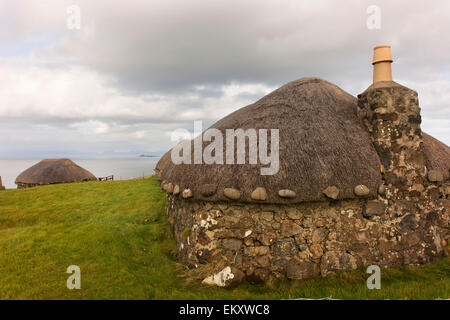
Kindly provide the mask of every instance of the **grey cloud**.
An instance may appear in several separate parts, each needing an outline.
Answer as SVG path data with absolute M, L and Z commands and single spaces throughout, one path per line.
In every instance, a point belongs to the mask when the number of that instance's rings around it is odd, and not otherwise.
M 445 40 L 450 31 L 448 20 L 450 2 L 444 0 L 428 1 L 320 1 L 250 1 L 173 0 L 150 1 L 132 0 L 121 2 L 80 0 L 82 29 L 69 31 L 65 26 L 66 9 L 73 1 L 32 2 L 22 7 L 17 0 L 2 3 L 3 9 L 8 11 L 8 20 L 0 20 L 0 43 L 25 50 L 26 63 L 16 57 L 0 61 L 6 65 L 24 65 L 16 71 L 26 75 L 36 68 L 47 70 L 50 74 L 42 78 L 44 83 L 55 73 L 74 87 L 65 91 L 63 100 L 49 99 L 55 95 L 63 95 L 58 83 L 47 87 L 32 99 L 27 99 L 19 94 L 13 99 L 8 99 L 9 92 L 0 93 L 0 132 L 11 135 L 11 142 L 1 141 L 1 150 L 17 150 L 20 143 L 32 150 L 38 144 L 46 151 L 64 147 L 69 140 L 77 148 L 113 150 L 117 148 L 138 150 L 143 142 L 164 150 L 170 143 L 167 132 L 176 128 L 191 128 L 193 119 L 203 119 L 206 127 L 225 114 L 254 101 L 266 94 L 266 88 L 275 88 L 289 81 L 306 76 L 318 76 L 331 81 L 355 96 L 370 85 L 372 72 L 371 59 L 372 47 L 381 44 L 391 44 L 394 58 L 393 71 L 394 79 L 418 90 L 423 113 L 423 128 L 448 144 L 450 140 L 450 105 L 447 98 L 450 94 L 450 43 Z M 381 30 L 370 30 L 366 28 L 367 7 L 373 3 L 381 7 Z M 242 87 L 249 85 L 263 85 L 263 89 L 242 90 L 235 93 L 224 92 L 224 88 L 233 84 Z M 81 128 L 95 128 L 96 123 L 109 133 L 83 134 Z M 83 69 L 83 75 L 75 81 L 70 67 Z M 13 111 L 2 112 L 5 103 L 18 103 Z M 84 77 L 92 84 L 102 81 L 102 85 L 82 87 Z M 29 52 L 26 43 L 42 43 Z M 39 77 L 41 73 L 33 73 L 31 77 Z
M 413 5 L 408 1 L 382 1 L 378 3 L 382 11 L 382 30 L 368 30 L 366 26 L 366 9 L 373 1 L 350 1 L 344 5 L 335 1 L 307 2 L 288 2 L 282 6 L 276 1 L 247 1 L 243 2 L 217 1 L 171 1 L 170 5 L 161 1 L 143 2 L 137 1 L 133 7 L 130 2 L 110 5 L 106 11 L 101 2 L 92 5 L 80 1 L 85 22 L 85 34 L 74 35 L 67 41 L 52 49 L 51 54 L 76 56 L 77 62 L 113 76 L 124 90 L 144 92 L 152 91 L 175 92 L 182 90 L 191 90 L 196 85 L 218 85 L 232 81 L 277 85 L 299 77 L 315 75 L 338 81 L 363 81 L 370 77 L 370 53 L 373 46 L 382 43 L 392 43 L 395 57 L 399 57 L 395 68 L 398 75 L 414 75 L 415 69 L 424 71 L 450 66 L 446 54 L 450 46 L 440 38 L 450 31 L 449 23 L 444 23 L 450 5 L 447 1 L 417 2 Z

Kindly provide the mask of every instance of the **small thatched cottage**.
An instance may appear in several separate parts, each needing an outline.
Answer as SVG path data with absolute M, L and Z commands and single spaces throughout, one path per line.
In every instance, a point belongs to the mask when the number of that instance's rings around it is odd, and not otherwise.
M 84 169 L 69 159 L 44 159 L 23 172 L 16 178 L 15 182 L 19 188 L 26 188 L 41 185 L 82 181 L 96 180 L 96 177 L 90 172 Z
M 450 148 L 420 130 L 421 119 L 417 93 L 392 81 L 390 66 L 391 60 L 389 46 L 375 47 L 374 61 L 374 84 L 356 98 L 329 82 L 316 78 L 305 78 L 288 83 L 253 104 L 238 110 L 211 126 L 225 135 L 226 129 L 279 129 L 279 169 L 274 175 L 261 175 L 261 168 L 267 167 L 267 162 L 250 163 L 248 148 L 244 164 L 174 164 L 171 150 L 161 158 L 155 169 L 168 198 L 166 210 L 175 232 L 180 260 L 192 268 L 208 270 L 203 274 L 205 282 L 226 285 L 237 283 L 245 278 L 251 282 L 264 281 L 272 277 L 303 278 L 316 275 L 327 275 L 338 270 L 349 270 L 373 264 L 384 266 L 425 263 L 444 255 L 449 237 L 450 187 L 449 179 L 450 159 Z M 198 142 L 205 148 L 211 143 L 202 135 L 190 142 L 193 159 L 195 146 Z

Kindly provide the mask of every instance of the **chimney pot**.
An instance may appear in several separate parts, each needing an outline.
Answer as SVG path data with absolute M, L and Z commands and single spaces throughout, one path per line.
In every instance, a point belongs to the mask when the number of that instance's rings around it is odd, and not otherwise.
M 373 83 L 384 81 L 392 81 L 392 76 L 391 63 L 393 62 L 390 49 L 391 47 L 387 45 L 381 45 L 383 46 L 378 46 L 374 48 L 374 53 L 372 63 L 374 67 L 373 74 Z

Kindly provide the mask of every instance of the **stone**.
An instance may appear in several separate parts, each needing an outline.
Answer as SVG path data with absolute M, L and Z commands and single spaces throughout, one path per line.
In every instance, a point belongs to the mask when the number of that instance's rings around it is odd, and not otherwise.
M 208 258 L 208 262 L 212 262 L 216 261 L 223 256 L 223 250 L 221 249 L 217 249 L 213 251 Z
M 325 226 L 326 225 L 326 221 L 322 219 L 317 219 L 314 223 L 315 226 L 320 228 Z
M 414 230 L 418 227 L 418 223 L 416 218 L 414 214 L 408 214 L 400 221 L 399 225 L 402 232 L 408 232 Z
M 281 257 L 292 256 L 297 254 L 298 250 L 293 239 L 292 238 L 288 238 L 288 239 L 281 240 L 276 242 L 273 246 L 273 254 Z
M 329 198 L 335 200 L 338 198 L 339 193 L 339 189 L 335 186 L 330 186 L 323 190 L 323 193 Z
M 178 195 L 180 193 L 180 189 L 179 185 L 175 185 L 174 189 L 173 190 L 173 195 Z
M 428 180 L 431 182 L 442 182 L 443 180 L 443 175 L 440 171 L 434 170 L 430 170 L 428 173 Z
M 207 197 L 209 197 L 215 194 L 217 190 L 217 185 L 213 184 L 204 184 L 203 186 L 202 184 L 201 192 L 202 196 Z
M 321 259 L 320 266 L 322 276 L 326 276 L 339 270 L 353 270 L 357 269 L 357 262 L 355 258 L 351 255 L 347 253 L 338 252 L 332 251 L 328 251 L 323 255 Z
M 381 195 L 385 195 L 386 193 L 386 186 L 384 184 L 380 184 L 378 188 L 378 193 Z
M 414 184 L 411 188 L 411 189 L 420 193 L 424 191 L 425 189 L 423 185 L 424 184 Z
M 273 220 L 273 213 L 271 212 L 269 212 L 265 211 L 267 212 L 262 212 L 261 214 L 261 218 L 264 220 L 269 222 Z
M 182 196 L 183 198 L 188 199 L 186 198 L 191 198 L 193 195 L 192 190 L 190 189 L 185 189 L 184 191 L 183 189 Z
M 300 253 L 299 251 L 297 255 L 300 260 L 304 260 L 308 259 L 308 253 L 305 251 L 301 251 Z
M 394 250 L 396 247 L 396 241 L 393 240 L 381 239 L 380 238 L 378 248 L 382 254 L 388 251 Z
M 222 242 L 222 246 L 226 249 L 237 251 L 241 248 L 242 242 L 242 240 L 236 239 L 223 239 Z
M 228 198 L 234 200 L 238 200 L 241 196 L 240 191 L 236 189 L 232 188 L 224 188 L 223 191 L 224 195 Z
M 233 267 L 231 267 L 231 271 L 234 276 L 233 278 L 226 282 L 226 287 L 232 288 L 237 286 L 243 282 L 245 278 L 245 274 L 240 269 Z
M 444 254 L 446 257 L 450 257 L 450 247 L 445 247 L 444 250 Z
M 314 263 L 306 261 L 298 261 L 294 259 L 291 259 L 286 265 L 286 277 L 290 279 L 304 279 L 312 276 L 316 276 L 320 274 L 320 271 L 318 265 Z
M 318 228 L 314 230 L 312 234 L 312 242 L 314 243 L 323 242 L 326 238 L 328 234 L 328 230 L 324 228 Z
M 247 281 L 252 284 L 259 284 L 267 281 L 269 277 L 269 272 L 267 269 L 263 268 L 257 268 L 252 272 L 248 274 L 247 275 Z
M 416 245 L 421 241 L 421 237 L 420 233 L 416 232 L 408 232 L 407 234 L 403 235 L 400 242 L 405 249 L 410 248 L 411 248 Z
M 285 198 L 295 198 L 296 196 L 296 192 L 292 190 L 286 189 L 280 189 L 278 193 L 280 197 Z
M 210 250 L 206 249 L 200 249 L 202 250 L 198 250 L 197 255 L 198 261 L 199 263 L 204 264 L 208 263 L 209 258 L 211 254 Z
M 363 216 L 366 217 L 379 216 L 385 213 L 386 207 L 386 206 L 383 202 L 379 201 L 369 201 L 363 205 Z
M 314 244 L 310 246 L 309 250 L 311 253 L 313 258 L 316 259 L 320 258 L 323 254 L 323 249 L 321 245 L 317 244 Z
M 362 197 L 369 195 L 369 188 L 367 186 L 363 185 L 357 185 L 354 189 L 355 196 L 356 195 Z
M 265 255 L 269 253 L 269 247 L 265 246 L 258 246 L 256 247 L 245 247 L 244 250 L 244 254 L 250 257 L 260 256 L 261 255 Z
M 172 183 L 168 183 L 166 188 L 166 192 L 170 194 L 173 193 L 174 185 Z
M 264 268 L 268 268 L 270 265 L 270 259 L 268 255 L 264 255 L 266 256 L 259 256 L 255 258 L 256 263 L 260 266 Z
M 294 222 L 290 220 L 285 220 L 281 221 L 281 236 L 284 237 L 289 237 L 302 233 L 303 229 L 303 228 Z
M 302 216 L 301 212 L 297 209 L 295 208 L 291 208 L 287 209 L 286 213 L 289 218 L 296 220 L 301 218 Z
M 251 235 L 252 234 L 252 230 L 246 230 L 244 234 L 243 235 L 244 239 L 245 238 Z
M 262 244 L 266 246 L 270 246 L 276 238 L 276 237 L 275 233 L 271 232 L 266 232 L 268 233 L 264 233 L 258 236 L 257 239 Z
M 210 243 L 211 241 L 211 240 L 207 235 L 205 232 L 200 232 L 197 237 L 197 241 L 202 245 L 206 245 Z
M 267 193 L 265 188 L 261 187 L 257 187 L 251 194 L 251 199 L 259 201 L 265 201 L 267 198 Z
M 303 221 L 302 223 L 303 227 L 308 228 L 309 228 L 313 226 L 313 219 L 310 217 L 306 217 Z

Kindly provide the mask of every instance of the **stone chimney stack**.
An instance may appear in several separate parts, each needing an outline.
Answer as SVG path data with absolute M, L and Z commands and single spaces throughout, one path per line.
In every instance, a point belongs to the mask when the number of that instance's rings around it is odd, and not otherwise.
M 392 59 L 389 46 L 379 46 L 374 49 L 373 63 L 374 67 L 373 84 L 358 96 L 358 116 L 371 135 L 371 139 L 380 158 L 382 165 L 380 169 L 386 186 L 380 188 L 380 193 L 384 193 L 383 190 L 388 190 L 386 197 L 390 199 L 419 196 L 423 188 L 425 169 L 425 160 L 423 151 L 422 134 L 420 125 L 421 119 L 417 92 L 392 81 L 391 66 Z

